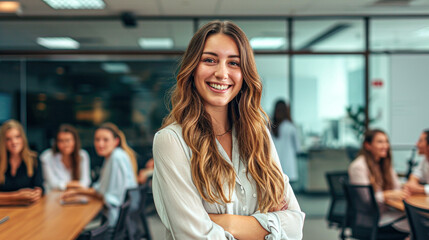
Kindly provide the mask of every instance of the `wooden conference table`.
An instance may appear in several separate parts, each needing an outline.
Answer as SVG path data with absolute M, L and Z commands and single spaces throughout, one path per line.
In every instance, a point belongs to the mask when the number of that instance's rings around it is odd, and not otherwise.
M 412 195 L 405 200 L 411 205 L 426 209 L 429 209 L 429 196 L 427 195 Z M 386 203 L 391 206 L 402 211 L 405 211 L 404 205 L 402 201 L 403 200 L 387 200 Z
M 36 240 L 41 239 L 75 239 L 83 229 L 97 214 L 101 209 L 103 205 L 102 201 L 90 198 L 88 204 L 80 204 L 60 205 L 60 197 L 63 192 L 53 191 L 46 195 L 38 202 L 29 206 L 9 207 L 0 207 L 0 219 L 8 215 L 10 219 L 0 225 L 0 239 L 6 239 L 10 240 L 17 239 L 32 239 Z

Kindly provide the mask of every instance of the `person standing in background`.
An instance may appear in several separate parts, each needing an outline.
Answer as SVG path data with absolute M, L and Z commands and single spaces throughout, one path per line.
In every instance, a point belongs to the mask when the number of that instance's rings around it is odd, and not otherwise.
M 292 187 L 296 189 L 296 184 L 299 178 L 298 169 L 297 158 L 297 154 L 300 149 L 300 145 L 297 134 L 297 131 L 292 119 L 289 104 L 282 100 L 276 101 L 274 115 L 272 121 L 272 129 L 273 139 L 280 161 L 283 170 L 285 174 L 289 177 Z
M 40 157 L 43 167 L 45 189 L 48 191 L 53 189 L 64 190 L 70 188 L 90 187 L 89 186 L 91 182 L 90 175 L 90 162 L 88 153 L 85 150 L 81 149 L 80 138 L 75 128 L 71 125 L 63 124 L 59 128 L 55 137 L 55 141 L 52 149 L 48 149 L 43 152 Z
M 37 201 L 41 198 L 43 191 L 43 178 L 41 169 L 41 165 L 37 158 L 37 153 L 30 150 L 27 139 L 22 126 L 17 120 L 7 120 L 2 126 L 0 130 L 0 205 L 26 205 Z

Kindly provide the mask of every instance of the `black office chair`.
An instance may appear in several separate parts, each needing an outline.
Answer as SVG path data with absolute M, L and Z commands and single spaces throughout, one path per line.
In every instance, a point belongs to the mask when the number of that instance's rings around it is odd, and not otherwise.
M 330 194 L 331 198 L 331 202 L 327 216 L 328 224 L 329 222 L 329 227 L 335 226 L 341 229 L 340 238 L 345 240 L 345 228 L 349 226 L 346 225 L 347 221 L 345 220 L 347 213 L 347 204 L 344 192 L 343 184 L 348 183 L 348 175 L 347 171 L 341 171 L 339 172 L 329 172 L 325 175 L 327 180 Z
M 145 184 L 140 186 L 139 189 L 140 194 L 141 198 L 141 201 L 139 214 L 141 223 L 142 223 L 143 231 L 141 234 L 141 238 L 143 238 L 147 240 L 152 240 L 152 239 L 147 218 L 148 214 L 147 209 L 148 203 L 151 203 L 153 200 L 152 196 L 151 179 L 147 179 L 149 180 Z
M 81 234 L 78 238 L 78 240 L 105 240 L 107 236 L 107 234 L 109 230 L 109 223 L 108 218 L 105 213 L 103 213 L 101 223 L 101 225 L 93 230 L 87 231 Z
M 404 200 L 403 202 L 405 207 L 406 213 L 411 230 L 413 240 L 428 240 L 429 238 L 429 211 L 428 209 L 424 209 L 411 205 Z
M 131 206 L 131 201 L 129 200 L 127 201 L 125 201 L 120 207 L 120 211 L 119 215 L 114 231 L 112 238 L 114 240 L 120 240 L 127 239 L 126 223 L 126 219 Z
M 379 226 L 378 224 L 380 216 L 379 208 L 374 195 L 374 191 L 371 185 L 359 185 L 345 184 L 344 186 L 351 222 L 347 223 L 351 225 L 351 237 L 353 238 L 365 240 L 403 240 L 408 235 L 401 233 L 394 233 L 382 231 L 384 228 L 391 226 L 391 223 L 385 226 Z

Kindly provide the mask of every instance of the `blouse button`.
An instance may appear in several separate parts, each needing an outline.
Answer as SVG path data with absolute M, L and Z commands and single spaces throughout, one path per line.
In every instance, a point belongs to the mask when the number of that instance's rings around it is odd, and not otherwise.
M 241 193 L 244 194 L 244 190 L 241 190 Z
M 256 198 L 257 196 L 256 192 L 255 194 L 254 192 L 253 197 Z
M 245 206 L 241 209 L 244 211 L 246 211 L 246 206 Z

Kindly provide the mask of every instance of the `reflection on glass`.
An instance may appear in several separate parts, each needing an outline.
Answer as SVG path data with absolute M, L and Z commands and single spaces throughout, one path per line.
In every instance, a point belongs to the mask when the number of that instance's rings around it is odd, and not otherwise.
M 353 127 L 358 122 L 352 119 L 364 105 L 364 76 L 363 66 L 364 60 L 362 56 L 296 56 L 294 60 L 294 81 L 293 85 L 294 97 L 292 110 L 295 122 L 301 130 L 304 148 L 333 147 L 344 147 L 348 145 L 358 145 L 360 133 L 354 130 Z M 346 110 L 350 108 L 350 114 Z
M 419 19 L 373 19 L 370 23 L 370 46 L 372 51 L 401 50 L 429 50 L 429 18 L 421 18 Z
M 12 118 L 13 119 L 19 120 L 19 116 L 20 108 L 19 110 L 20 87 L 20 61 L 6 61 L 2 60 L 4 61 L 0 61 L 0 125 L 5 121 Z
M 165 101 L 165 95 L 175 82 L 174 75 L 178 61 L 178 57 L 165 57 L 158 60 L 142 61 L 34 61 L 27 62 L 27 104 L 28 124 L 30 141 L 35 143 L 37 151 L 49 147 L 49 140 L 57 127 L 62 123 L 68 123 L 77 126 L 82 137 L 82 147 L 92 146 L 93 132 L 94 128 L 104 122 L 110 121 L 120 126 L 126 135 L 130 145 L 138 149 L 142 146 L 150 145 L 154 134 L 161 125 L 162 119 L 167 113 Z
M 364 51 L 364 26 L 362 20 L 344 19 L 336 19 L 334 20 L 298 20 L 294 21 L 293 49 L 299 51 Z
M 263 86 L 263 91 L 262 95 L 261 104 L 265 112 L 271 117 L 273 116 L 274 106 L 276 101 L 280 99 L 284 100 L 289 102 L 289 91 L 288 76 L 289 72 L 288 65 L 288 60 L 289 60 L 287 55 L 257 55 L 255 58 L 258 72 L 262 80 Z

